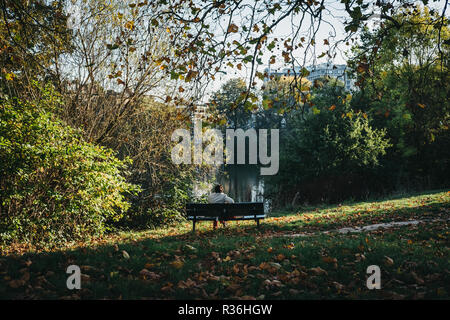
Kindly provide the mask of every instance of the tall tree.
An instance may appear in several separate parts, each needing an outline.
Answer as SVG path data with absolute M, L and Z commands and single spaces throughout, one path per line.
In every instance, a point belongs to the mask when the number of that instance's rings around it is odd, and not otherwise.
M 361 91 L 353 101 L 354 107 L 362 109 L 373 115 L 376 126 L 387 128 L 390 137 L 395 146 L 390 157 L 392 170 L 396 172 L 389 175 L 399 177 L 402 173 L 406 176 L 427 177 L 427 185 L 431 180 L 442 181 L 448 170 L 448 147 L 450 140 L 448 129 L 450 117 L 450 102 L 448 98 L 450 92 L 449 59 L 450 55 L 448 20 L 437 12 L 424 8 L 408 8 L 398 13 L 394 18 L 401 28 L 393 22 L 389 22 L 372 31 L 367 29 L 362 33 L 361 44 L 354 48 L 354 55 L 349 65 L 358 72 L 358 81 Z
M 233 128 L 235 129 L 240 128 L 245 129 L 251 126 L 251 120 L 252 110 L 248 108 L 253 106 L 250 104 L 245 104 L 246 84 L 244 80 L 239 78 L 227 80 L 227 82 L 222 85 L 221 89 L 212 95 L 209 111 L 216 115 L 222 124 L 227 128 Z
M 67 16 L 64 10 L 65 0 L 55 1 L 38 0 L 34 1 L 20 0 L 0 0 L 0 82 L 1 90 L 11 96 L 15 96 L 36 93 L 31 85 L 32 80 L 49 81 L 56 81 L 56 72 L 55 68 L 60 55 L 70 50 L 70 34 L 67 28 Z
M 265 62 L 262 58 L 265 52 L 271 54 L 269 63 L 274 64 L 279 59 L 287 65 L 301 67 L 292 74 L 297 81 L 308 75 L 305 66 L 309 59 L 318 56 L 327 56 L 332 59 L 336 56 L 339 43 L 348 43 L 354 34 L 363 27 L 375 14 L 384 21 L 391 21 L 397 25 L 395 15 L 399 7 L 415 7 L 416 5 L 400 0 L 383 1 L 343 0 L 339 3 L 333 2 L 333 10 L 329 9 L 330 1 L 302 0 L 289 1 L 257 0 L 252 2 L 237 0 L 206 1 L 182 0 L 173 3 L 166 0 L 149 1 L 150 10 L 143 11 L 153 29 L 163 25 L 167 27 L 172 45 L 175 49 L 175 59 L 170 58 L 164 61 L 167 72 L 183 76 L 185 81 L 200 83 L 202 79 L 213 79 L 218 72 L 223 72 L 226 67 L 241 69 L 248 66 L 247 92 L 246 101 L 250 96 L 252 87 L 257 84 L 256 79 L 264 79 L 265 75 L 261 67 Z M 337 32 L 330 19 L 333 15 L 335 9 L 343 15 L 346 34 L 343 39 L 336 40 Z M 278 37 L 273 34 L 279 25 L 288 20 L 292 28 L 285 37 Z M 318 35 L 323 25 L 330 25 L 335 33 L 325 39 L 319 39 Z M 316 52 L 316 44 L 323 41 L 327 48 L 324 53 Z M 280 58 L 274 53 L 279 48 L 282 52 Z M 445 16 L 447 0 L 441 16 Z M 145 6 L 147 1 L 136 4 Z M 207 80 L 202 84 L 207 87 Z M 429 0 L 422 0 L 426 4 Z M 299 87 L 297 82 L 294 87 Z

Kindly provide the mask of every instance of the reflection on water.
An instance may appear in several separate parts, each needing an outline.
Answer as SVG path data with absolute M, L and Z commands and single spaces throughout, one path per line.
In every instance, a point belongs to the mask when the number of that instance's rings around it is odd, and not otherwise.
M 226 165 L 224 173 L 219 173 L 217 177 L 217 181 L 224 186 L 224 191 L 237 202 L 260 202 L 264 201 L 263 191 L 264 193 L 264 184 L 262 179 L 259 174 L 259 168 L 253 165 Z
M 222 184 L 224 188 L 224 193 L 233 198 L 235 202 L 264 202 L 265 212 L 270 213 L 270 201 L 264 198 L 264 183 L 263 179 L 260 175 L 260 169 L 254 165 L 240 165 L 236 164 L 234 165 L 228 165 L 216 170 L 215 179 L 216 183 Z M 194 186 L 194 197 L 200 197 L 209 194 L 212 190 L 214 186 L 213 184 L 203 184 Z

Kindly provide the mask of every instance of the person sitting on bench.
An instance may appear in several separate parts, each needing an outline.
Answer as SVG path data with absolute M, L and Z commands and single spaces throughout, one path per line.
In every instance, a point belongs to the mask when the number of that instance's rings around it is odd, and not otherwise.
M 208 198 L 208 202 L 211 203 L 234 203 L 234 200 L 223 193 L 224 189 L 222 185 L 219 184 L 214 187 L 214 192 L 209 195 Z M 217 225 L 217 221 L 213 221 L 213 228 L 216 229 Z M 224 227 L 225 225 L 225 221 L 221 221 Z

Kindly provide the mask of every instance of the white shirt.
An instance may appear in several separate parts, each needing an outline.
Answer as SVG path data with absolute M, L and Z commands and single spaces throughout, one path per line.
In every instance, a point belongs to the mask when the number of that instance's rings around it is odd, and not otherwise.
M 234 203 L 234 200 L 223 193 L 211 193 L 208 197 L 208 202 L 211 203 Z

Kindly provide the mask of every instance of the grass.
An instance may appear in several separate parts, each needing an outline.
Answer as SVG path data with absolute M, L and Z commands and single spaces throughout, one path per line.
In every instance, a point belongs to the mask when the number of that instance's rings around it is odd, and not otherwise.
M 300 208 L 295 210 L 275 212 L 257 229 L 253 221 L 227 223 L 227 227 L 212 231 L 211 222 L 198 223 L 198 233 L 191 233 L 192 223 L 186 222 L 173 227 L 142 232 L 125 232 L 82 243 L 72 243 L 63 248 L 34 248 L 25 244 L 3 246 L 0 261 L 0 299 L 248 299 L 448 299 L 450 294 L 449 249 L 448 241 L 449 229 L 450 191 L 438 191 L 380 201 L 350 203 L 341 205 Z M 360 226 L 389 221 L 404 221 L 410 219 L 443 219 L 438 221 L 361 233 L 345 234 L 319 232 L 352 226 Z M 82 275 L 82 290 L 68 290 L 66 268 L 73 264 L 81 266 Z M 378 265 L 381 270 L 381 290 L 369 290 L 366 286 L 368 265 Z M 299 233 L 308 235 L 295 237 L 289 236 Z

